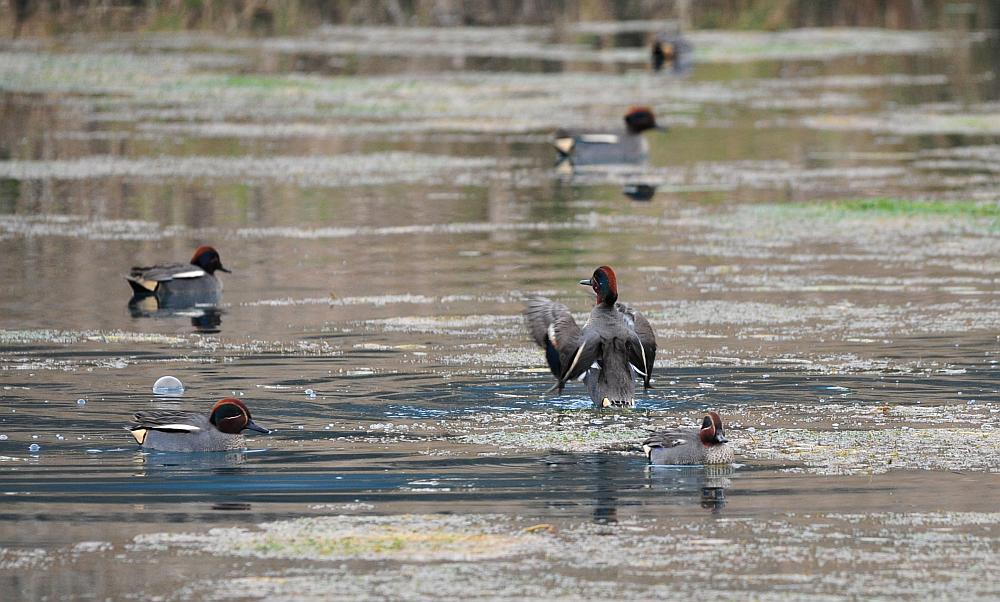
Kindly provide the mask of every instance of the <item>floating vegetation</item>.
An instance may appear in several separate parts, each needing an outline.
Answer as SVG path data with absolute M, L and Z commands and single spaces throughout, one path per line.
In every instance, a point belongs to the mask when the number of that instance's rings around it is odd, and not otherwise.
M 886 132 L 903 135 L 960 134 L 980 136 L 1000 134 L 1000 112 L 986 109 L 982 112 L 959 112 L 951 113 L 935 112 L 933 108 L 923 110 L 916 108 L 877 115 L 862 114 L 858 115 L 820 115 L 803 118 L 802 123 L 807 127 L 826 130 L 856 130 L 876 132 Z
M 850 512 L 787 509 L 780 516 L 694 515 L 682 511 L 682 520 L 642 517 L 612 507 L 604 508 L 609 520 L 593 523 L 548 519 L 542 523 L 495 514 L 438 515 L 336 516 L 263 523 L 251 528 L 215 528 L 207 532 L 155 533 L 138 536 L 129 549 L 147 554 L 190 554 L 241 559 L 241 573 L 212 595 L 219 600 L 245 598 L 249 590 L 261 597 L 281 599 L 370 598 L 372 591 L 394 599 L 414 600 L 437 596 L 462 597 L 472 587 L 483 596 L 500 599 L 663 598 L 696 596 L 704 590 L 703 579 L 712 579 L 713 597 L 735 601 L 756 594 L 768 600 L 792 600 L 821 594 L 830 598 L 870 596 L 873 590 L 895 597 L 949 597 L 998 591 L 1000 583 L 991 570 L 1000 538 L 1000 514 L 993 512 Z M 214 582 L 207 577 L 180 588 L 178 599 L 209 590 Z M 816 574 L 816 565 L 834 564 L 838 570 Z M 629 573 L 630 579 L 607 579 L 608 571 Z M 705 500 L 707 513 L 719 500 L 709 497 Z M 524 579 L 524 566 L 531 566 L 532 579 Z M 375 561 L 379 568 L 373 571 L 366 563 Z
M 92 157 L 69 160 L 43 161 L 0 161 L 0 176 L 20 180 L 56 179 L 71 180 L 116 177 L 151 180 L 170 178 L 237 180 L 243 182 L 277 181 L 294 183 L 304 186 L 375 186 L 396 183 L 433 183 L 443 181 L 444 176 L 455 171 L 476 172 L 494 170 L 500 163 L 498 159 L 483 157 L 453 157 L 394 152 L 358 155 L 350 154 L 326 157 L 309 156 L 287 157 L 183 157 L 132 159 L 109 157 Z M 127 221 L 124 227 L 132 227 Z
M 107 332 L 91 331 L 30 330 L 0 330 L 0 343 L 7 344 L 35 344 L 43 342 L 57 344 L 69 344 L 83 342 L 130 343 L 145 343 L 175 345 L 182 344 L 188 341 L 186 337 L 181 337 L 148 333 L 116 331 Z
M 339 516 L 307 518 L 259 524 L 256 529 L 236 528 L 215 528 L 206 533 L 148 534 L 134 538 L 133 550 L 146 551 L 180 547 L 196 552 L 247 557 L 323 561 L 352 559 L 389 560 L 415 562 L 465 562 L 500 559 L 543 550 L 546 540 L 543 536 L 527 532 L 517 532 L 505 526 L 511 521 L 503 516 L 471 517 L 438 515 L 414 516 L 366 517 Z
M 966 471 L 1000 472 L 1000 429 L 988 422 L 983 428 L 920 428 L 904 427 L 899 429 L 815 431 L 800 429 L 759 430 L 737 446 L 742 451 L 738 457 L 748 460 L 775 460 L 805 465 L 796 469 L 818 474 L 835 474 L 884 473 L 893 469 L 947 470 Z

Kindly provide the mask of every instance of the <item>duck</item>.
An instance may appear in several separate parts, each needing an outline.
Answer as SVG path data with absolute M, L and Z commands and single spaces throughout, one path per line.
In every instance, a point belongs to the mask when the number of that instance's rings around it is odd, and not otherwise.
M 253 421 L 249 409 L 242 401 L 232 398 L 224 398 L 215 403 L 208 415 L 183 411 L 165 410 L 135 413 L 130 424 L 126 427 L 141 449 L 172 452 L 204 452 L 238 450 L 246 447 L 243 432 L 249 430 L 269 435 L 269 430 L 258 425 Z
M 688 72 L 692 66 L 692 55 L 693 47 L 690 41 L 683 37 L 678 31 L 673 32 L 660 32 L 654 39 L 651 46 L 650 60 L 652 69 L 657 72 L 661 71 L 665 65 L 669 64 L 674 73 L 679 74 Z
M 734 453 L 732 447 L 728 445 L 721 417 L 716 411 L 709 411 L 704 416 L 700 428 L 667 430 L 653 434 L 643 442 L 643 449 L 650 464 L 657 465 L 709 465 L 732 464 L 734 460 Z
M 132 267 L 129 274 L 125 277 L 133 292 L 132 304 L 153 297 L 158 308 L 191 307 L 195 305 L 215 305 L 221 301 L 222 283 L 215 275 L 216 271 L 232 273 L 222 265 L 219 253 L 211 246 L 204 245 L 197 247 L 189 264 L 162 264 L 145 267 Z
M 574 131 L 561 128 L 556 131 L 553 144 L 557 151 L 557 167 L 561 169 L 570 168 L 575 165 L 638 164 L 645 162 L 648 157 L 648 144 L 641 134 L 649 130 L 667 131 L 665 127 L 658 125 L 651 108 L 643 106 L 635 106 L 630 108 L 624 117 L 625 127 L 624 131 Z
M 597 267 L 589 279 L 580 280 L 579 284 L 591 287 L 596 296 L 595 304 L 586 323 L 580 328 L 565 305 L 542 297 L 526 299 L 524 314 L 531 337 L 545 352 L 546 361 L 557 382 L 550 390 L 561 393 L 566 383 L 575 379 L 582 379 L 595 406 L 601 408 L 635 407 L 635 379 L 642 378 L 644 389 L 651 389 L 652 373 L 657 346 L 655 334 L 649 322 L 638 310 L 618 301 L 617 275 L 609 265 Z

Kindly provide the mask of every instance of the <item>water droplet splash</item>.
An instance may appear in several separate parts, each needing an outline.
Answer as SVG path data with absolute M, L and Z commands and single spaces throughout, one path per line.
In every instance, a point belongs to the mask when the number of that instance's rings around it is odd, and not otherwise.
M 316 392 L 312 389 L 306 389 L 305 392 L 306 396 L 312 399 L 316 398 Z
M 159 395 L 179 395 L 183 393 L 185 389 L 180 380 L 175 377 L 167 375 L 159 378 L 154 384 L 152 389 L 154 394 Z
M 33 453 L 36 452 L 40 451 L 40 445 L 34 443 L 30 445 L 29 444 L 28 451 Z
M 86 400 L 82 398 L 81 398 L 76 401 L 77 405 L 82 406 L 86 404 Z

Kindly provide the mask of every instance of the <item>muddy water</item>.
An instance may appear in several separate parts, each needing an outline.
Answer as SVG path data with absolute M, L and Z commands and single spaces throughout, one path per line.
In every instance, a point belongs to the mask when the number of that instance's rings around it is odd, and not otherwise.
M 700 61 L 686 77 L 646 73 L 643 48 L 594 47 L 572 31 L 323 29 L 303 38 L 262 40 L 196 36 L 139 36 L 6 42 L 0 52 L 0 304 L 0 582 L 5 598 L 426 598 L 440 595 L 568 599 L 703 594 L 705 579 L 722 599 L 881 598 L 995 598 L 998 594 L 1000 419 L 999 264 L 1000 118 L 996 38 L 975 34 L 850 31 L 692 36 Z M 576 282 L 604 262 L 617 268 L 623 298 L 645 311 L 661 340 L 654 386 L 630 413 L 596 414 L 580 385 L 548 398 L 549 378 L 518 317 L 522 297 L 542 293 L 585 315 L 590 298 Z M 272 435 L 250 439 L 246 453 L 193 456 L 138 453 L 121 427 L 136 409 L 202 409 L 229 394 L 243 398 Z M 223 306 L 174 312 L 133 310 L 122 274 L 135 262 L 182 261 L 206 241 L 217 246 L 227 267 Z M 555 171 L 547 135 L 557 126 L 617 124 L 624 106 L 649 103 L 671 132 L 651 135 L 647 165 Z M 647 467 L 638 446 L 649 429 L 693 423 L 708 406 L 724 415 L 740 462 L 731 470 Z M 188 389 L 179 397 L 154 397 L 150 386 L 165 373 L 180 377 Z M 631 201 L 621 188 L 637 181 L 657 188 L 649 202 Z

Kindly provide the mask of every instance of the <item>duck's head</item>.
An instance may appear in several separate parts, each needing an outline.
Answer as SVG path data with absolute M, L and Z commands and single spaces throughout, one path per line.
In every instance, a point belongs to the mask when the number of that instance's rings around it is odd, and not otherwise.
M 652 111 L 649 107 L 641 106 L 636 106 L 629 109 L 624 118 L 627 130 L 633 134 L 638 134 L 644 131 L 652 129 L 661 130 L 666 130 L 657 124 L 655 117 Z
M 704 416 L 699 433 L 699 437 L 703 444 L 707 446 L 719 445 L 727 442 L 729 440 L 725 437 L 725 433 L 721 418 L 718 413 L 711 411 Z
M 209 420 L 219 431 L 229 434 L 238 434 L 245 430 L 250 430 L 266 434 L 271 432 L 267 429 L 259 426 L 253 421 L 249 410 L 243 402 L 233 398 L 224 398 L 216 403 L 212 409 Z
M 211 246 L 204 245 L 197 248 L 192 258 L 190 263 L 200 268 L 209 274 L 213 274 L 217 270 L 228 273 L 231 272 L 223 266 L 218 252 Z
M 617 282 L 615 273 L 611 267 L 607 266 L 601 266 L 594 271 L 591 279 L 581 280 L 579 284 L 592 287 L 597 297 L 597 303 L 612 306 L 616 303 L 618 296 Z

